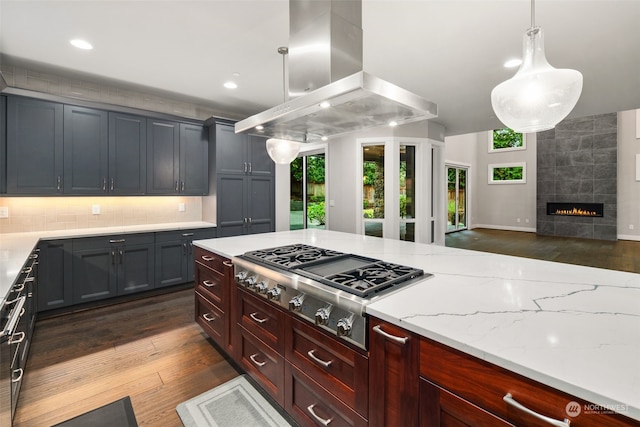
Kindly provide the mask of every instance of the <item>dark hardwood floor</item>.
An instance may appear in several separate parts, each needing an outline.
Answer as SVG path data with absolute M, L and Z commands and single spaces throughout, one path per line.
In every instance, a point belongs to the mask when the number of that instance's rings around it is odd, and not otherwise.
M 636 273 L 640 273 L 640 241 L 610 241 L 538 235 L 534 233 L 487 229 L 476 228 L 447 234 L 445 240 L 445 246 L 530 258 L 616 270 Z
M 194 291 L 190 289 L 38 321 L 36 327 L 14 421 L 15 427 L 50 426 L 129 395 L 139 426 L 183 426 L 175 410 L 176 405 L 219 385 L 238 375 L 234 367 L 216 350 L 200 327 L 194 321 Z

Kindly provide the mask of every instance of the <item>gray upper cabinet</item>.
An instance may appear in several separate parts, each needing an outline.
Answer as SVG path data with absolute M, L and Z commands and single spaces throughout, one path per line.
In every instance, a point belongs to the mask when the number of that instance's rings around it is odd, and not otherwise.
M 79 194 L 92 195 L 108 193 L 109 181 L 108 172 L 109 168 L 108 145 L 108 112 L 82 107 L 64 105 L 64 194 Z
M 254 135 L 247 135 L 247 147 L 249 167 L 249 172 L 254 176 L 272 176 L 275 172 L 275 164 L 266 151 L 266 138 Z
M 6 191 L 6 96 L 0 96 L 0 194 L 5 193 Z
M 233 126 L 225 124 L 216 124 L 215 143 L 216 141 L 216 173 L 222 174 L 261 175 L 272 176 L 274 173 L 274 163 L 270 158 L 266 150 L 266 138 L 254 135 L 236 134 Z
M 147 194 L 175 194 L 179 192 L 179 157 L 180 153 L 179 140 L 179 123 L 175 122 L 148 119 L 147 124 Z
M 109 117 L 109 164 L 108 193 L 115 195 L 141 195 L 146 192 L 147 166 L 147 119 L 140 116 L 110 112 Z
M 173 122 L 149 119 L 147 127 L 147 193 L 170 195 L 176 194 L 193 195 L 208 195 L 208 139 L 204 126 L 195 124 Z
M 208 135 L 205 127 L 201 125 L 180 123 L 180 192 L 189 195 L 207 195 L 209 191 L 208 164 Z
M 59 103 L 9 96 L 7 102 L 7 194 L 62 194 L 63 164 L 63 106 Z

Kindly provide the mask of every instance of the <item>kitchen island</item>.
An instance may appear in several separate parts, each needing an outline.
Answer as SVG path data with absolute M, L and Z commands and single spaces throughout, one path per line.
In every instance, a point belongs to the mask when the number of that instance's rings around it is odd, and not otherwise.
M 297 243 L 302 243 L 420 268 L 434 276 L 377 299 L 366 307 L 367 313 L 422 336 L 485 361 L 636 420 L 640 420 L 640 291 L 640 275 L 636 274 L 528 259 L 323 230 L 290 231 L 196 241 L 194 245 L 228 258 L 253 250 Z

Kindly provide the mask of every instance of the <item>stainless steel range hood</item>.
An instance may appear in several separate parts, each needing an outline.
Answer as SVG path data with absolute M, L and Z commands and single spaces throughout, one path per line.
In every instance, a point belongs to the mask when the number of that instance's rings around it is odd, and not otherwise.
M 304 142 L 311 142 L 380 126 L 387 126 L 392 122 L 403 124 L 438 117 L 436 104 L 393 84 L 362 71 L 362 31 L 361 24 L 362 8 L 361 1 L 321 0 L 290 0 L 289 90 L 289 101 L 236 123 L 235 132 L 258 133 L 269 137 Z

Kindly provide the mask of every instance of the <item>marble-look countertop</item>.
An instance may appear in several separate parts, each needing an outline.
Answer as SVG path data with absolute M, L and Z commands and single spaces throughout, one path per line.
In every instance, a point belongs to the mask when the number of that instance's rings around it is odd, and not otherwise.
M 2 304 L 9 290 L 17 278 L 30 253 L 36 246 L 40 240 L 46 240 L 97 236 L 117 234 L 127 234 L 164 231 L 216 227 L 213 223 L 199 221 L 195 222 L 187 222 L 152 224 L 125 226 L 90 228 L 35 232 L 13 233 L 0 233 L 0 304 Z
M 640 420 L 640 275 L 630 273 L 422 244 L 321 230 L 299 230 L 282 232 L 195 241 L 196 245 L 228 257 L 239 255 L 247 251 L 295 243 L 303 243 L 384 260 L 420 268 L 434 276 L 378 299 L 367 306 L 367 313 L 429 338 L 580 398 Z

